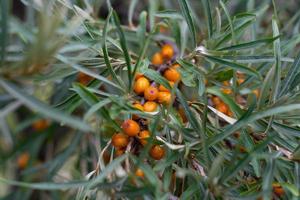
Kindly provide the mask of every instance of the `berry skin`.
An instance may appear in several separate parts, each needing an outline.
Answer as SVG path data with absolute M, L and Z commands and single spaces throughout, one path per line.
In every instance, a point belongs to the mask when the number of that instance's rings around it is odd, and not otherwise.
M 283 196 L 285 192 L 281 185 L 278 183 L 273 183 L 272 185 L 274 194 L 275 194 L 280 197 L 281 196 Z
M 219 105 L 221 102 L 222 104 L 222 102 L 220 98 L 215 96 L 215 97 L 212 98 L 212 101 L 215 106 Z
M 25 153 L 20 154 L 17 160 L 17 162 L 19 169 L 23 169 L 27 167 L 30 157 L 30 154 L 27 152 L 23 152 Z
M 80 72 L 79 72 L 77 76 L 77 78 L 78 82 L 79 82 L 84 85 L 86 85 L 94 78 L 84 73 Z
M 117 133 L 113 135 L 112 138 L 112 145 L 116 148 L 124 148 L 128 145 L 129 141 L 129 139 L 127 135 L 121 133 Z
M 137 80 L 142 77 L 143 77 L 145 76 L 141 73 L 137 72 L 135 75 L 135 80 Z
M 153 159 L 158 160 L 162 159 L 164 157 L 165 153 L 164 147 L 163 149 L 162 147 L 158 145 L 154 145 L 150 150 L 150 155 Z
M 135 173 L 135 175 L 141 178 L 144 178 L 144 172 L 139 168 L 138 168 Z
M 164 77 L 168 80 L 174 82 L 180 81 L 181 77 L 180 73 L 175 69 L 177 68 L 172 67 L 168 69 L 164 72 Z
M 224 103 L 221 103 L 217 105 L 216 108 L 216 109 L 224 114 L 227 114 L 228 110 L 228 106 Z
M 224 94 L 229 94 L 227 95 L 232 94 L 232 90 L 229 88 L 223 88 L 222 91 Z
M 243 83 L 243 82 L 246 80 L 242 78 L 238 78 L 237 81 L 239 85 Z
M 138 123 L 130 119 L 128 119 L 124 121 L 121 127 L 125 134 L 127 134 L 129 136 L 137 136 L 140 131 L 140 127 Z
M 159 91 L 158 90 L 156 87 L 151 86 L 147 88 L 144 92 L 144 97 L 146 100 L 153 101 L 157 99 Z
M 35 121 L 32 125 L 33 129 L 36 131 L 42 131 L 48 128 L 50 124 L 48 120 L 44 119 L 39 119 L 41 120 Z
M 148 101 L 144 104 L 143 108 L 145 112 L 152 112 L 156 110 L 157 108 L 157 103 L 153 101 Z
M 148 130 L 144 130 L 140 132 L 139 135 L 140 142 L 144 147 L 147 143 L 147 138 L 151 137 L 150 136 L 150 132 Z
M 171 93 L 169 92 L 159 92 L 158 95 L 158 102 L 162 104 L 164 103 L 166 104 L 170 104 L 172 99 L 171 98 Z
M 138 78 L 134 84 L 134 91 L 138 94 L 142 94 L 150 85 L 150 83 L 148 79 L 144 77 L 140 77 L 139 80 Z
M 161 50 L 161 54 L 163 58 L 168 60 L 172 58 L 174 54 L 174 50 L 172 46 L 170 44 L 166 44 L 164 45 L 163 45 Z
M 260 94 L 260 91 L 257 89 L 256 89 L 252 91 L 256 96 L 256 98 L 258 98 Z
M 158 89 L 160 90 L 158 91 L 165 92 L 170 92 L 167 88 L 162 85 L 160 85 Z M 174 82 L 170 81 L 169 82 L 170 86 L 173 87 L 174 86 Z
M 154 54 L 152 58 L 152 64 L 156 65 L 160 65 L 164 63 L 163 57 L 161 53 L 158 52 Z

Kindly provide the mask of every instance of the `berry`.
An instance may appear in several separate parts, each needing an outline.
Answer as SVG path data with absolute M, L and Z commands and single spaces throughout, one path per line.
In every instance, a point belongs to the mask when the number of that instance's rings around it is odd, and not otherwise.
M 18 167 L 21 169 L 23 169 L 27 167 L 30 157 L 30 154 L 27 152 L 23 152 L 25 153 L 20 154 L 17 160 Z
M 153 159 L 158 160 L 162 159 L 164 157 L 165 153 L 164 147 L 163 149 L 162 147 L 158 145 L 154 145 L 150 150 L 150 155 Z
M 228 110 L 228 106 L 224 103 L 221 103 L 217 105 L 216 108 L 218 111 L 224 113 L 222 114 L 227 114 Z
M 170 92 L 167 88 L 162 85 L 160 85 L 158 89 L 160 90 L 158 91 L 165 92 Z M 170 86 L 173 87 L 174 86 L 174 82 L 170 81 L 169 82 Z
M 129 136 L 137 136 L 140 131 L 140 127 L 138 123 L 130 119 L 128 119 L 124 121 L 121 127 L 123 129 L 124 133 L 128 135 Z
M 224 94 L 228 94 L 228 95 L 232 93 L 232 90 L 229 88 L 223 88 L 222 91 Z
M 164 104 L 162 103 L 169 104 L 170 104 L 172 99 L 171 98 L 171 93 L 169 92 L 159 92 L 158 95 L 158 102 Z
M 112 138 L 112 145 L 116 148 L 124 148 L 128 145 L 129 141 L 129 139 L 127 135 L 121 133 L 117 133 L 113 135 Z
M 42 131 L 48 128 L 50 124 L 48 120 L 44 119 L 42 119 L 35 121 L 32 125 L 33 129 L 36 131 Z
M 177 68 L 172 67 L 168 69 L 164 72 L 164 76 L 167 80 L 175 82 L 180 81 L 181 77 L 180 73 L 175 69 Z
M 212 98 L 212 101 L 215 106 L 220 105 L 218 104 L 222 103 L 221 99 L 218 97 L 216 96 Z
M 79 82 L 84 85 L 86 85 L 94 78 L 84 73 L 80 72 L 79 72 L 77 76 L 77 78 L 78 82 Z
M 144 130 L 140 132 L 139 135 L 140 142 L 142 145 L 146 145 L 147 143 L 147 138 L 151 137 L 150 136 L 150 132 L 148 130 Z
M 125 149 L 115 149 L 115 156 L 117 157 L 123 155 L 125 153 Z
M 139 80 L 138 78 L 134 84 L 134 91 L 138 94 L 142 94 L 150 85 L 150 83 L 148 79 L 144 77 L 140 77 Z
M 256 96 L 256 98 L 258 98 L 260 94 L 260 91 L 257 89 L 256 89 L 252 91 Z
M 136 80 L 144 76 L 142 73 L 137 72 L 135 75 L 135 80 Z
M 163 59 L 163 55 L 162 57 L 161 53 L 158 53 L 158 52 L 154 54 L 152 58 L 152 64 L 156 65 L 160 65 L 163 64 L 164 60 Z
M 281 196 L 283 196 L 285 192 L 284 191 L 284 190 L 280 184 L 278 183 L 274 183 L 272 184 L 273 190 L 273 191 L 276 195 L 280 197 Z
M 161 54 L 163 58 L 168 60 L 172 58 L 174 54 L 174 50 L 172 46 L 170 44 L 166 44 L 164 45 L 163 45 L 161 50 Z
M 153 101 L 148 101 L 144 104 L 143 108 L 145 112 L 152 112 L 156 110 L 157 108 L 157 103 Z
M 144 97 L 146 100 L 153 101 L 157 99 L 158 95 L 158 89 L 155 87 L 151 86 L 147 88 L 144 92 Z
M 144 172 L 139 168 L 138 168 L 135 173 L 135 175 L 141 178 L 144 178 Z

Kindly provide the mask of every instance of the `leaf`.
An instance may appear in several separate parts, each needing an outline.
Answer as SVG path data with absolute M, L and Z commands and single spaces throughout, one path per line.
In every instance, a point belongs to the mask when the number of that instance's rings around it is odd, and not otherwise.
M 231 62 L 226 61 L 222 59 L 207 55 L 204 55 L 204 57 L 211 61 L 219 64 L 228 66 L 235 70 L 240 71 L 245 73 L 256 77 L 257 78 L 261 79 L 261 78 L 260 74 L 256 71 L 243 65 L 237 63 Z
M 79 119 L 74 117 L 72 117 L 54 108 L 53 108 L 48 105 L 29 95 L 20 90 L 18 87 L 11 83 L 1 78 L 0 79 L 0 84 L 7 92 L 27 106 L 33 110 L 34 110 L 40 113 L 45 116 L 50 118 L 63 124 L 66 124 L 72 127 L 86 132 L 87 131 L 91 131 L 91 129 L 87 124 L 83 122 Z
M 191 15 L 191 11 L 189 10 L 189 6 L 186 0 L 178 0 L 179 5 L 181 9 L 183 15 L 188 25 L 190 32 L 192 36 L 192 43 L 195 49 L 196 45 L 197 47 L 196 35 L 196 31 L 194 23 Z
M 206 21 L 207 21 L 206 23 L 208 27 L 208 34 L 209 38 L 211 38 L 213 34 L 213 25 L 212 16 L 211 9 L 210 0 L 202 0 L 202 5 L 203 3 L 204 10 L 206 17 Z
M 226 7 L 223 1 L 221 0 L 220 0 L 220 4 L 225 13 L 226 16 L 229 23 L 230 28 L 231 32 L 232 41 L 235 45 L 236 41 L 236 37 L 234 28 L 233 23 L 230 16 L 229 12 Z
M 117 32 L 119 36 L 121 46 L 124 56 L 126 63 L 128 76 L 129 86 L 129 91 L 131 90 L 132 80 L 132 73 L 131 60 L 130 56 L 128 52 L 125 36 L 120 24 L 120 22 L 116 12 L 114 10 L 112 14 L 114 22 L 117 29 Z
M 0 66 L 1 68 L 4 63 L 6 54 L 6 48 L 8 41 L 7 43 L 8 38 L 9 26 L 8 19 L 9 21 L 9 2 L 11 1 L 4 0 L 0 2 L 1 16 L 1 35 L 0 39 L 1 49 L 1 60 Z

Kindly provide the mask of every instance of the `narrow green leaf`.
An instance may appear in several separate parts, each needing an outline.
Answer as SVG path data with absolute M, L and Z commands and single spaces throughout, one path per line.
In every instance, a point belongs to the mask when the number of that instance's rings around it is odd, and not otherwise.
M 178 0 L 179 5 L 181 9 L 183 15 L 187 23 L 192 36 L 192 41 L 194 48 L 197 46 L 196 35 L 196 29 L 192 18 L 190 9 L 189 8 L 188 2 L 185 0 Z
M 211 9 L 210 0 L 202 0 L 202 5 L 203 3 L 204 10 L 206 17 L 206 21 L 207 21 L 206 23 L 208 27 L 208 34 L 209 38 L 211 38 L 213 34 L 213 25 L 212 16 Z
M 231 32 L 231 35 L 233 44 L 236 44 L 236 37 L 234 28 L 232 20 L 230 16 L 230 14 L 226 7 L 226 6 L 222 0 L 220 0 L 220 4 L 225 13 L 226 16 L 229 23 L 230 28 Z
M 275 101 L 278 97 L 280 91 L 281 77 L 281 53 L 280 40 L 279 38 L 275 40 L 274 40 L 273 44 L 274 44 L 275 65 L 273 66 L 275 67 L 274 74 L 274 84 L 272 92 L 273 90 L 273 101 Z M 278 26 L 275 19 L 273 19 L 272 22 L 273 33 L 273 37 L 277 37 L 280 35 L 279 31 Z
M 50 106 L 27 94 L 22 91 L 15 85 L 5 80 L 0 78 L 0 85 L 10 94 L 14 97 L 21 101 L 24 104 L 33 110 L 38 112 L 45 116 L 50 118 L 63 124 L 66 124 L 74 128 L 76 128 L 83 131 L 91 131 L 91 129 L 87 124 L 83 122 L 79 119 L 72 117 L 54 108 L 50 107 Z

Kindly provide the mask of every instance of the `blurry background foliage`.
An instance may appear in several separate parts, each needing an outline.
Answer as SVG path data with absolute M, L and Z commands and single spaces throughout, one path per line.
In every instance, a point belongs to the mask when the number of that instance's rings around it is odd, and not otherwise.
M 0 199 L 93 199 L 127 198 L 162 199 L 254 199 L 261 197 L 268 199 L 300 199 L 300 194 L 300 138 L 300 80 L 300 57 L 299 50 L 300 2 L 296 0 L 177 0 L 107 0 L 1 0 L 0 65 Z M 188 127 L 181 123 L 171 107 L 166 112 L 144 117 L 152 119 L 151 129 L 161 128 L 156 134 L 165 133 L 164 138 L 170 145 L 167 149 L 167 155 L 161 162 L 152 162 L 152 167 L 141 162 L 141 158 L 125 154 L 106 165 L 102 159 L 103 151 L 113 133 L 120 130 L 119 121 L 137 112 L 129 103 L 133 74 L 128 73 L 136 69 L 167 87 L 166 81 L 148 69 L 151 57 L 159 48 L 162 40 L 176 44 L 180 52 L 177 60 L 181 65 L 182 87 L 174 92 L 183 108 L 189 122 Z M 227 118 L 220 122 L 213 111 L 207 107 L 212 95 L 219 96 L 230 108 L 237 122 L 233 123 Z M 247 97 L 241 107 L 232 96 L 221 93 L 222 82 L 230 79 L 237 80 L 236 71 L 244 72 L 245 80 L 241 85 L 233 84 L 231 88 L 233 92 Z M 120 164 L 124 159 L 140 166 L 146 174 L 145 180 L 132 180 L 133 175 L 123 170 Z M 77 83 L 79 72 L 84 72 L 94 79 L 86 85 Z M 285 192 L 282 196 L 274 195 L 274 182 L 281 184 Z M 176 131 L 181 137 L 177 140 L 171 138 L 171 130 Z M 251 93 L 256 89 L 261 90 L 258 99 Z M 177 185 L 171 189 L 169 183 L 175 177 Z M 197 46 L 206 47 L 196 51 Z

